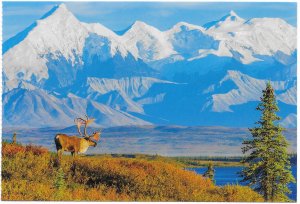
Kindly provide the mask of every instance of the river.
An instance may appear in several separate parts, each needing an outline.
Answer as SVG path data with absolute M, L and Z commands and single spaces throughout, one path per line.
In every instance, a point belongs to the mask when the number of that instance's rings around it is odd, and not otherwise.
M 245 185 L 242 183 L 240 183 L 241 178 L 238 176 L 239 175 L 236 173 L 241 171 L 243 167 L 215 167 L 215 177 L 216 185 L 223 186 L 229 184 L 234 184 Z M 289 187 L 292 192 L 291 193 L 289 196 L 289 198 L 296 201 L 297 197 L 297 187 L 296 183 L 292 183 L 288 185 L 290 186 Z M 202 174 L 207 170 L 206 166 L 205 168 L 189 168 L 188 170 L 194 171 L 198 174 Z M 291 170 L 294 177 L 297 179 L 297 167 L 294 165 Z

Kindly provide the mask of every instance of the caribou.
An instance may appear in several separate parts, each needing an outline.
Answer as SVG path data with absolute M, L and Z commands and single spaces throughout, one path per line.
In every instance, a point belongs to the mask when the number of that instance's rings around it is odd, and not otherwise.
M 90 119 L 86 114 L 86 119 L 80 118 L 76 118 L 74 121 L 77 127 L 77 130 L 80 136 L 81 137 L 75 136 L 69 136 L 65 134 L 56 134 L 54 139 L 56 144 L 57 154 L 60 161 L 64 151 L 70 152 L 74 159 L 75 157 L 78 153 L 85 153 L 90 146 L 96 147 L 101 135 L 101 130 L 99 131 L 94 132 L 90 135 L 87 134 L 87 126 L 92 123 L 94 120 L 93 118 Z M 84 126 L 84 134 L 82 134 L 80 130 L 81 126 Z

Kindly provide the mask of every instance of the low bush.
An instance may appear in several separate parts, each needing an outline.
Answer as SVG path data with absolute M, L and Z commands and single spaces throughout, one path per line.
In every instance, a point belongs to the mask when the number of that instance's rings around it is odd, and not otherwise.
M 193 172 L 185 170 L 171 163 L 162 162 L 161 159 L 151 161 L 141 158 L 87 157 L 78 157 L 74 162 L 71 156 L 64 156 L 59 168 L 54 166 L 57 157 L 40 147 L 29 146 L 25 147 L 17 144 L 13 144 L 3 143 L 2 160 L 2 200 L 43 200 L 52 201 L 56 200 L 73 201 L 247 201 L 251 202 L 258 201 L 263 201 L 262 197 L 247 187 L 233 186 L 217 187 L 209 180 Z
M 214 186 L 211 181 L 200 176 L 193 172 L 186 171 L 170 164 L 155 161 L 151 162 L 143 160 L 131 159 L 102 159 L 82 158 L 75 161 L 74 180 L 77 182 L 92 187 L 97 187 L 99 184 L 108 186 L 115 189 L 117 193 L 124 193 L 129 195 L 135 200 L 167 201 L 171 200 L 176 201 L 192 201 L 201 197 L 201 194 L 205 194 L 206 190 Z
M 11 157 L 17 154 L 31 153 L 35 155 L 41 155 L 46 154 L 48 153 L 48 149 L 40 146 L 30 145 L 23 146 L 20 144 L 16 144 L 5 142 L 3 142 L 2 145 L 2 156 L 6 156 Z

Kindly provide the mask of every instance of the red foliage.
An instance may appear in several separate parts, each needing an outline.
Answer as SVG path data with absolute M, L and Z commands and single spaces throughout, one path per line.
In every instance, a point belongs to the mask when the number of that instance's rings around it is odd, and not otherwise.
M 31 145 L 23 146 L 18 144 L 4 143 L 2 145 L 2 156 L 6 156 L 10 157 L 15 155 L 18 154 L 31 153 L 35 155 L 42 155 L 48 153 L 48 149 L 47 149 L 43 147 Z
M 7 143 L 3 143 L 2 146 L 2 156 L 6 156 L 10 157 L 15 155 L 19 153 L 25 153 L 26 149 L 25 147 L 20 145 Z

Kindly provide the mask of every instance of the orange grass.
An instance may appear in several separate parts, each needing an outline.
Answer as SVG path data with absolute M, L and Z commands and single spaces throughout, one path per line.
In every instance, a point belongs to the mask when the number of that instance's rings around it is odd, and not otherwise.
M 177 165 L 157 160 L 149 161 L 139 158 L 135 158 L 131 159 L 127 158 L 95 157 L 78 157 L 74 162 L 70 156 L 64 156 L 61 164 L 61 168 L 64 175 L 63 179 L 64 187 L 60 189 L 55 187 L 55 182 L 58 177 L 59 171 L 57 167 L 54 167 L 56 157 L 43 148 L 34 146 L 26 147 L 18 145 L 3 143 L 2 156 L 2 200 L 43 200 L 52 201 L 56 200 L 73 201 L 232 201 L 262 202 L 263 200 L 261 196 L 247 187 L 235 186 L 230 186 L 220 187 L 216 186 L 209 180 L 204 178 L 196 173 L 184 170 Z

